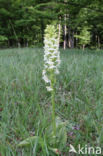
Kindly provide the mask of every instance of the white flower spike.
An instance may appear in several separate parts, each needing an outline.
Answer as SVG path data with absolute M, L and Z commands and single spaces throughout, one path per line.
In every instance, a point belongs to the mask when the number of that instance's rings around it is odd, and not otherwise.
M 47 83 L 47 87 L 46 87 L 48 91 L 52 91 L 54 89 L 51 86 L 51 73 L 54 74 L 59 74 L 59 72 L 58 68 L 60 64 L 60 59 L 59 44 L 58 34 L 56 29 L 54 25 L 47 25 L 46 30 L 45 28 L 44 44 L 44 69 L 42 74 L 43 76 L 43 80 L 44 78 L 45 83 Z

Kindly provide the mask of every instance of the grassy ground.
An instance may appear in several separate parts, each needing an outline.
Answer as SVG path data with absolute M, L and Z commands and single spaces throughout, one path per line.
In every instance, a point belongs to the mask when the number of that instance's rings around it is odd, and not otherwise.
M 11 49 L 7 50 L 0 50 L 0 155 L 3 156 L 44 156 L 48 155 L 53 156 L 53 153 L 49 153 L 45 146 L 44 155 L 41 150 L 35 147 L 23 148 L 18 148 L 17 145 L 21 140 L 25 139 L 30 136 L 36 135 L 40 135 L 42 136 L 44 132 L 47 125 L 51 124 L 51 109 L 50 94 L 46 90 L 44 82 L 42 79 L 43 59 L 43 49 Z M 67 50 L 65 51 L 61 50 L 61 61 L 60 73 L 57 78 L 56 90 L 56 115 L 60 117 L 64 120 L 68 121 L 67 131 L 68 137 L 67 144 L 61 152 L 61 155 L 65 156 L 69 156 L 69 144 L 73 144 L 76 148 L 80 143 L 82 146 L 89 145 L 94 147 L 98 146 L 102 147 L 103 143 L 103 78 L 103 54 L 98 52 L 88 51 L 83 52 L 79 50 Z

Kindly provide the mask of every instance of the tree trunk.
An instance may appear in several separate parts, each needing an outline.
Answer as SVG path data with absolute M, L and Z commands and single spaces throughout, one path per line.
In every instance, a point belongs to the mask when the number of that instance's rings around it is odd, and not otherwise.
M 72 47 L 70 48 L 74 48 L 74 30 L 72 33 Z
M 84 43 L 83 46 L 83 52 L 85 48 L 85 47 Z
M 101 45 L 100 44 L 100 39 L 99 34 L 97 37 L 98 46 L 99 50 Z
M 66 48 L 66 36 L 67 32 L 66 19 L 66 13 L 64 16 L 65 25 L 64 26 L 64 42 L 63 45 L 65 51 Z
M 10 23 L 15 37 L 18 49 L 19 47 L 20 49 L 20 43 L 18 38 L 14 27 L 10 19 L 9 21 Z
M 71 48 L 71 37 L 70 32 L 70 28 L 68 28 L 68 47 Z
M 76 36 L 75 41 L 75 47 L 77 47 L 78 43 L 78 38 Z M 78 35 L 77 32 L 74 34 Z
M 61 31 L 61 18 L 58 19 L 60 19 L 59 23 L 59 27 L 58 38 L 59 46 L 60 48 L 60 43 Z
M 70 48 L 74 48 L 74 32 L 71 32 L 70 28 L 68 28 L 68 47 Z

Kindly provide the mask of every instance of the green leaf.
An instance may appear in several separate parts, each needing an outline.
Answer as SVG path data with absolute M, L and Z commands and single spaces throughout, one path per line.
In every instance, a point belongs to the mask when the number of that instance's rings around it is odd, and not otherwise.
M 52 126 L 48 127 L 47 131 L 46 129 L 46 134 L 48 138 L 48 140 L 50 147 L 55 146 L 61 149 L 64 145 L 65 147 L 65 145 L 67 141 L 67 137 L 66 126 L 66 122 L 64 122 L 59 118 L 61 117 L 56 117 L 56 136 L 53 135 L 53 130 Z
M 31 145 L 37 142 L 38 142 L 39 138 L 38 136 L 33 136 L 31 137 L 30 137 L 22 141 L 18 144 L 18 147 L 22 147 Z
M 55 148 L 53 148 L 49 147 L 49 151 L 50 150 L 56 154 L 59 155 L 57 154 L 61 154 L 60 153 L 59 149 Z

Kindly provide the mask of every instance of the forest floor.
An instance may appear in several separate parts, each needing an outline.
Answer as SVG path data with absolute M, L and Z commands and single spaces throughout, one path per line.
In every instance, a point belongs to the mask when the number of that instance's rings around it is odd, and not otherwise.
M 51 124 L 51 110 L 50 93 L 47 92 L 44 81 L 42 80 L 43 60 L 43 49 L 35 48 L 25 48 L 21 49 L 12 49 L 0 50 L 0 156 L 45 156 L 47 155 L 54 156 L 54 154 L 49 152 L 46 145 L 44 147 L 44 152 L 36 146 L 24 148 L 18 148 L 18 143 L 23 140 L 31 136 L 38 135 L 43 136 L 44 132 L 49 124 Z M 86 50 L 84 52 L 81 50 L 65 50 L 61 50 L 61 60 L 60 73 L 57 77 L 55 103 L 56 101 L 56 115 L 60 117 L 64 121 L 68 121 L 67 132 L 68 137 L 66 146 L 61 150 L 61 155 L 66 156 L 70 156 L 69 149 L 71 144 L 77 149 L 79 144 L 85 147 L 85 145 L 95 147 L 100 146 L 102 149 L 103 145 L 103 53 L 94 51 Z

